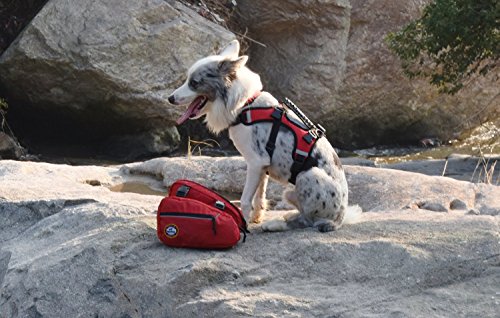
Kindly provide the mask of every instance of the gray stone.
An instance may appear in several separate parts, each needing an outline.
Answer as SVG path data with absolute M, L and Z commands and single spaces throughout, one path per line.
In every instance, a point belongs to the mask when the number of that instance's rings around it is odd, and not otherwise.
M 281 1 L 251 0 L 240 0 L 238 4 L 238 23 L 248 28 L 250 36 L 265 44 L 266 48 L 256 44 L 251 44 L 249 65 L 261 75 L 265 89 L 281 97 L 287 96 L 293 100 L 306 111 L 307 115 L 316 120 L 331 112 L 335 105 L 333 98 L 343 79 L 346 65 L 346 53 L 350 24 L 350 14 L 351 8 L 348 0 L 338 0 L 323 2 L 319 5 L 313 1 L 299 1 L 289 0 Z
M 475 184 L 444 177 L 436 177 L 391 169 L 344 165 L 350 190 L 349 195 L 349 204 L 359 204 L 364 211 L 379 211 L 399 209 L 415 204 L 416 209 L 424 205 L 432 210 L 446 212 L 452 201 L 458 199 L 466 203 L 468 207 L 478 206 L 492 215 L 500 214 L 500 187 L 483 184 Z M 232 193 L 241 193 L 245 182 L 246 165 L 242 157 L 215 158 L 200 156 L 195 156 L 191 158 L 159 158 L 140 163 L 126 165 L 121 168 L 122 173 L 134 175 L 146 175 L 161 179 L 164 185 L 168 186 L 178 179 L 185 178 L 204 184 L 215 190 Z M 284 186 L 270 181 L 267 196 L 274 207 L 276 203 L 278 208 L 290 208 L 280 201 Z
M 467 213 L 467 214 L 472 215 L 479 215 L 481 214 L 479 210 L 475 209 L 470 209 Z
M 438 202 L 422 202 L 424 203 L 420 203 L 419 206 L 421 209 L 425 209 L 430 211 L 439 212 L 448 212 L 448 209 L 442 204 Z
M 258 225 L 251 225 L 246 242 L 226 251 L 208 251 L 168 248 L 157 240 L 155 209 L 162 197 L 158 196 L 111 192 L 108 188 L 126 182 L 141 182 L 152 186 L 179 176 L 203 179 L 202 184 L 227 189 L 228 183 L 240 190 L 239 180 L 245 169 L 241 158 L 218 158 L 194 157 L 190 160 L 183 158 L 161 158 L 142 163 L 115 167 L 73 166 L 3 160 L 0 164 L 0 227 L 0 317 L 20 317 L 260 317 L 343 316 L 356 317 L 379 316 L 458 316 L 497 317 L 497 292 L 500 281 L 498 238 L 498 216 L 484 215 L 471 216 L 461 212 L 439 213 L 418 209 L 380 208 L 398 204 L 410 198 L 418 199 L 435 192 L 429 201 L 448 200 L 447 192 L 454 192 L 454 199 L 469 195 L 482 207 L 498 207 L 498 187 L 378 168 L 346 166 L 352 187 L 351 194 L 354 199 L 361 197 L 378 201 L 379 212 L 365 212 L 358 223 L 327 234 L 308 229 L 277 233 L 263 233 Z M 267 218 L 283 215 L 289 211 L 269 211 Z M 402 190 L 418 184 L 419 189 L 407 192 Z
M 14 138 L 1 131 L 0 132 L 0 159 L 19 159 L 24 155 L 25 151 Z
M 450 202 L 450 209 L 453 210 L 466 210 L 467 208 L 467 204 L 461 200 L 457 199 L 455 199 Z
M 97 136 L 102 139 L 120 136 L 128 136 L 109 141 L 114 147 L 139 150 L 145 136 L 154 136 L 153 145 L 142 148 L 142 154 L 161 153 L 175 149 L 179 143 L 179 138 L 174 122 L 184 109 L 171 107 L 166 100 L 171 91 L 181 83 L 189 66 L 200 57 L 210 54 L 234 38 L 233 34 L 221 27 L 203 18 L 177 1 L 172 0 L 132 1 L 50 0 L 10 47 L 0 56 L 0 89 L 11 101 L 11 107 L 23 108 L 11 112 L 18 114 L 18 121 L 54 121 L 52 125 L 44 126 L 46 130 L 62 126 L 68 128 L 67 134 L 77 133 Z

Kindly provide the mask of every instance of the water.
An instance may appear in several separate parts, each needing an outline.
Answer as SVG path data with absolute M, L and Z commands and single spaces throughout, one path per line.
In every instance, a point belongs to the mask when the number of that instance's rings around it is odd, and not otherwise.
M 355 155 L 374 160 L 376 164 L 395 163 L 419 160 L 436 159 L 445 159 L 452 154 L 459 154 L 468 155 L 476 157 L 484 157 L 500 155 L 500 119 L 495 122 L 488 122 L 470 131 L 463 133 L 460 137 L 455 140 L 450 141 L 441 146 L 435 147 L 399 147 L 395 148 L 387 147 L 377 147 L 353 151 Z
M 133 181 L 135 182 L 127 182 L 116 185 L 109 188 L 112 192 L 122 192 L 135 193 L 147 195 L 154 195 L 163 197 L 167 195 L 168 191 L 167 189 L 163 190 L 155 189 L 144 183 Z

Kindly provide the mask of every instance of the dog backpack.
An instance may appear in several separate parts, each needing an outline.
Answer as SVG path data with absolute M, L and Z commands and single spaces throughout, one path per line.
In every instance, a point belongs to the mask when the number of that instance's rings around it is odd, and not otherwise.
M 215 248 L 219 249 L 232 247 L 240 241 L 240 232 L 244 235 L 244 241 L 248 232 L 245 220 L 239 208 L 217 193 L 197 183 L 187 180 L 177 180 L 170 188 L 169 195 L 160 202 L 157 213 L 157 235 L 161 242 L 172 247 L 205 248 Z

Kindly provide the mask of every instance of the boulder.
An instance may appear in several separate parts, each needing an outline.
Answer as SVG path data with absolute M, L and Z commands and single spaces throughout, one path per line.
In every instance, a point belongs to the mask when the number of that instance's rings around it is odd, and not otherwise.
M 465 88 L 455 95 L 440 94 L 424 80 L 411 80 L 403 76 L 398 58 L 389 50 L 383 38 L 390 32 L 397 31 L 411 20 L 419 17 L 423 6 L 431 1 L 425 0 L 385 1 L 375 1 L 351 0 L 351 13 L 349 39 L 346 50 L 346 65 L 342 83 L 337 95 L 333 96 L 336 106 L 331 113 L 327 125 L 331 134 L 343 136 L 342 145 L 346 147 L 372 146 L 378 144 L 412 143 L 416 144 L 421 138 L 436 137 L 442 140 L 448 140 L 456 138 L 460 132 L 483 123 L 487 120 L 500 117 L 497 97 L 500 91 L 500 82 L 494 71 L 487 76 L 471 80 Z
M 20 159 L 23 155 L 25 152 L 24 150 L 14 138 L 7 134 L 1 131 L 0 132 L 0 159 Z
M 500 117 L 497 97 L 500 91 L 498 72 L 493 71 L 487 76 L 472 80 L 464 89 L 454 96 L 438 94 L 437 90 L 422 80 L 410 80 L 403 76 L 398 58 L 389 51 L 384 39 L 389 32 L 398 30 L 409 21 L 418 17 L 428 0 L 382 1 L 353 0 L 349 1 L 330 1 L 326 4 L 313 1 L 261 1 L 239 0 L 239 21 L 248 28 L 250 37 L 266 45 L 252 44 L 250 48 L 250 66 L 262 75 L 265 88 L 279 97 L 288 96 L 304 109 L 310 117 L 325 126 L 335 145 L 345 149 L 353 149 L 382 144 L 416 144 L 421 138 L 434 137 L 444 140 L 457 137 L 458 133 L 485 121 Z
M 278 98 L 289 97 L 305 110 L 312 119 L 317 120 L 330 113 L 335 106 L 332 98 L 341 84 L 346 65 L 346 51 L 349 33 L 351 8 L 348 0 L 337 0 L 319 3 L 315 1 L 299 1 L 289 0 L 281 1 L 249 0 L 242 0 L 238 2 L 238 23 L 249 30 L 249 36 L 263 43 L 265 47 L 255 43 L 251 44 L 249 53 L 250 57 L 249 64 L 251 68 L 260 74 L 264 85 L 264 89 L 274 94 Z
M 178 1 L 171 0 L 133 1 L 83 1 L 50 0 L 0 58 L 0 91 L 10 99 L 10 119 L 20 127 L 18 134 L 56 138 L 68 138 L 72 144 L 77 140 L 100 142 L 105 141 L 104 151 L 114 154 L 116 149 L 135 149 L 135 156 L 169 152 L 179 145 L 179 135 L 174 126 L 175 119 L 180 115 L 183 109 L 170 106 L 165 98 L 183 81 L 187 68 L 200 57 L 211 54 L 234 38 L 233 33 L 205 19 Z
M 478 184 L 455 180 L 447 177 L 433 177 L 418 173 L 414 173 L 390 169 L 377 168 L 364 166 L 354 166 L 344 165 L 349 186 L 349 204 L 359 204 L 364 211 L 380 211 L 402 209 L 425 209 L 435 211 L 450 211 L 454 200 L 464 201 L 468 209 L 477 208 L 484 214 L 495 215 L 500 214 L 500 187 L 492 185 Z M 211 188 L 228 193 L 241 193 L 245 182 L 246 170 L 246 163 L 242 157 L 215 158 L 199 156 L 188 158 L 158 158 L 138 163 L 123 165 L 120 171 L 127 175 L 141 175 L 152 176 L 162 181 L 164 185 L 168 186 L 178 179 L 185 178 L 204 184 Z M 282 203 L 281 195 L 284 189 L 283 185 L 270 181 L 266 197 L 270 200 L 271 205 L 286 208 L 291 207 Z M 485 191 L 490 194 L 484 196 Z
M 0 317 L 84 317 L 93 316 L 116 317 L 291 317 L 312 316 L 387 317 L 423 316 L 428 317 L 461 316 L 497 317 L 499 279 L 498 216 L 484 215 L 467 215 L 465 210 L 442 213 L 419 209 L 390 209 L 364 213 L 360 221 L 335 232 L 321 233 L 312 228 L 281 233 L 262 233 L 257 225 L 252 225 L 246 242 L 224 251 L 208 251 L 167 248 L 156 239 L 155 208 L 162 197 L 158 196 L 111 192 L 107 187 L 124 182 L 140 181 L 156 187 L 163 177 L 163 172 L 190 171 L 189 161 L 183 159 L 176 165 L 158 160 L 127 166 L 102 167 L 88 166 L 77 167 L 42 163 L 0 161 Z M 392 171 L 367 167 L 347 168 L 352 176 L 365 173 L 371 175 L 351 191 L 354 197 L 370 196 L 370 200 L 388 201 L 398 196 L 396 183 L 419 175 L 407 172 L 385 178 Z M 193 166 L 203 174 L 202 164 L 210 164 L 205 184 L 224 183 L 212 175 L 216 160 L 226 169 L 231 169 L 231 178 L 240 178 L 241 158 L 216 159 L 203 158 Z M 446 178 L 427 177 L 419 180 L 421 189 L 436 191 L 436 197 L 458 188 L 440 188 Z M 480 190 L 485 206 L 499 200 L 498 187 L 484 185 Z M 139 175 L 141 165 L 149 167 L 150 175 Z M 457 186 L 475 188 L 469 183 L 451 180 Z M 373 197 L 369 194 L 378 184 L 379 189 Z M 272 211 L 268 217 L 287 212 Z

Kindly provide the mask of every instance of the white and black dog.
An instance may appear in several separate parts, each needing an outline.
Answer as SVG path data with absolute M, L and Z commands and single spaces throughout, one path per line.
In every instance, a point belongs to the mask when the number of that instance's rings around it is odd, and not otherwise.
M 271 130 L 272 122 L 263 122 L 249 126 L 241 124 L 233 125 L 244 105 L 258 92 L 262 91 L 262 84 L 259 75 L 253 72 L 245 66 L 249 56 L 239 56 L 239 42 L 235 40 L 230 43 L 217 55 L 206 57 L 198 61 L 188 70 L 187 79 L 183 85 L 174 91 L 168 99 L 172 105 L 189 105 L 187 111 L 176 121 L 179 125 L 189 119 L 196 119 L 206 115 L 205 122 L 209 129 L 216 134 L 228 128 L 230 138 L 247 163 L 247 171 L 246 180 L 241 199 L 241 209 L 247 221 L 258 223 L 261 222 L 266 206 L 265 194 L 269 176 L 286 185 L 290 177 L 293 160 L 294 137 L 292 132 L 286 129 L 279 129 L 272 158 L 271 159 L 265 148 Z M 343 223 L 352 223 L 362 211 L 357 207 L 348 207 L 348 187 L 343 168 L 335 151 L 326 138 L 322 137 L 318 139 L 311 153 L 315 165 L 299 173 L 296 178 L 295 189 L 286 191 L 284 197 L 300 211 L 290 214 L 283 219 L 270 220 L 262 225 L 263 231 L 281 231 L 294 228 L 316 227 L 323 232 L 339 229 Z M 275 106 L 280 103 L 270 94 L 263 92 L 252 101 L 251 107 Z

